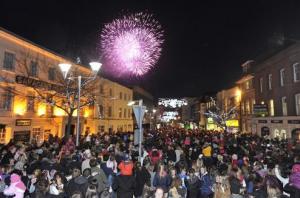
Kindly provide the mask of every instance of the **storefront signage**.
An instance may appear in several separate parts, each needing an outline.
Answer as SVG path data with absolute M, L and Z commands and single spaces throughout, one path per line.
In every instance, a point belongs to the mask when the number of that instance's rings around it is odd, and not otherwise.
M 16 83 L 25 85 L 30 87 L 42 89 L 57 91 L 57 92 L 62 93 L 64 91 L 64 87 L 56 84 L 52 84 L 47 82 L 35 79 L 23 76 L 17 75 L 15 80 L 16 82 Z
M 15 141 L 28 142 L 30 141 L 30 131 L 28 130 L 24 131 L 14 131 L 14 139 Z
M 226 126 L 229 127 L 239 127 L 239 121 L 237 120 L 227 120 L 226 122 Z
M 283 120 L 271 120 L 271 123 L 283 123 Z
M 258 123 L 267 123 L 267 120 L 258 120 Z
M 17 119 L 16 122 L 16 126 L 30 126 L 31 124 L 31 119 Z
M 254 115 L 255 115 L 259 117 L 267 116 L 268 114 L 268 108 L 267 104 L 255 104 L 253 105 L 253 109 Z
M 288 124 L 300 124 L 300 120 L 288 120 Z

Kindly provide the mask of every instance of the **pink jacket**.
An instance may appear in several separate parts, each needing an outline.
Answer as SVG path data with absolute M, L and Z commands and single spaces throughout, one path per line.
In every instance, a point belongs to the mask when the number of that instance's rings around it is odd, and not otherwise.
M 24 198 L 24 194 L 26 189 L 26 187 L 22 181 L 21 180 L 20 176 L 16 174 L 12 174 L 10 179 L 11 181 L 11 183 L 9 187 L 4 190 L 4 195 L 13 196 L 14 194 L 14 197 L 12 198 Z

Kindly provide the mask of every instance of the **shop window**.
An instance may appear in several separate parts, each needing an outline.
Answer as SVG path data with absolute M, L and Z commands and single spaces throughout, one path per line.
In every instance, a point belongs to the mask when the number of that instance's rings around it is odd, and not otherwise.
M 269 102 L 269 114 L 270 116 L 274 116 L 274 101 L 272 98 Z
M 275 129 L 274 132 L 274 137 L 276 138 L 280 138 L 280 131 L 277 129 Z
M 287 137 L 287 135 L 286 130 L 282 129 L 281 132 L 280 136 L 281 134 L 281 139 L 286 139 Z
M 38 142 L 40 142 L 44 140 L 43 137 L 43 135 L 40 127 L 34 127 L 36 128 L 32 128 L 32 138 L 36 140 Z

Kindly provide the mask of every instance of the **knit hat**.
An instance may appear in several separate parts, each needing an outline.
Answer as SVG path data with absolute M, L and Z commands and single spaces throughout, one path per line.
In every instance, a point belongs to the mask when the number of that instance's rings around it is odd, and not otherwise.
M 300 173 L 300 164 L 297 164 L 293 165 L 292 169 L 292 173 Z
M 15 183 L 20 181 L 21 180 L 20 176 L 16 174 L 12 174 L 10 178 L 11 182 L 11 183 Z

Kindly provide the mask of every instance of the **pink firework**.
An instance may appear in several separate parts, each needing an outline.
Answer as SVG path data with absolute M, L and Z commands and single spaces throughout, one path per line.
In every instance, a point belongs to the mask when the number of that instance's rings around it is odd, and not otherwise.
M 116 71 L 120 74 L 132 74 L 137 76 L 141 76 L 148 72 L 152 68 L 154 67 L 160 57 L 163 40 L 163 31 L 161 25 L 149 14 L 138 13 L 125 16 L 122 18 L 113 20 L 110 24 L 106 24 L 101 34 L 101 51 L 110 66 L 112 66 L 114 71 Z

